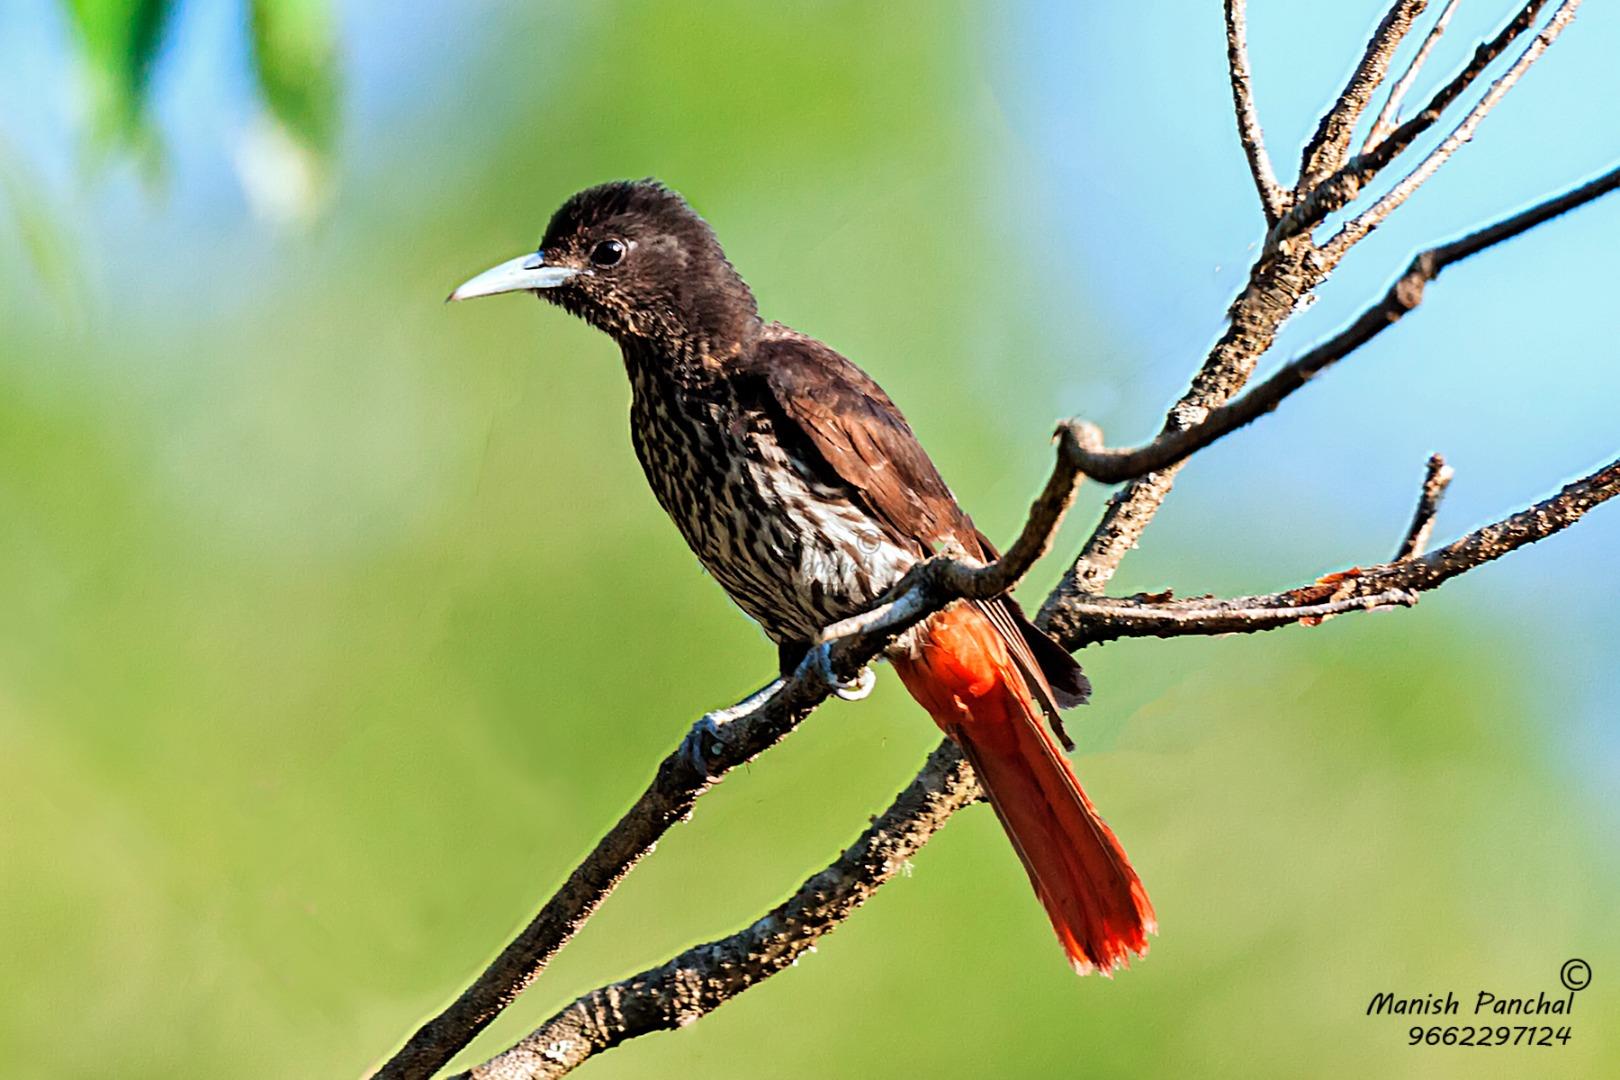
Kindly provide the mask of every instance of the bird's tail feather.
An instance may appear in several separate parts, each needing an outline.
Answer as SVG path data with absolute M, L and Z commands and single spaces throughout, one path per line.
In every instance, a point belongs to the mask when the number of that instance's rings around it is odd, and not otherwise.
M 1021 859 L 1072 965 L 1083 975 L 1097 969 L 1107 975 L 1147 949 L 1147 934 L 1157 931 L 1152 906 L 1118 839 L 1096 812 L 1048 728 L 1000 633 L 977 606 L 957 603 L 919 626 L 914 652 L 893 662 L 909 691 L 964 752 Z

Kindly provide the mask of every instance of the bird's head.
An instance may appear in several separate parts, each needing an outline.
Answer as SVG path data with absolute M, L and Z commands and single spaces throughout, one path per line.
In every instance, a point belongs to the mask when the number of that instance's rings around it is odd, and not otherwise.
M 552 216 L 538 251 L 507 261 L 467 281 L 450 295 L 450 301 L 526 290 L 555 303 L 628 345 L 647 344 L 677 352 L 719 357 L 738 349 L 759 326 L 754 296 L 726 258 L 710 227 L 677 193 L 652 180 L 601 184 L 575 194 Z

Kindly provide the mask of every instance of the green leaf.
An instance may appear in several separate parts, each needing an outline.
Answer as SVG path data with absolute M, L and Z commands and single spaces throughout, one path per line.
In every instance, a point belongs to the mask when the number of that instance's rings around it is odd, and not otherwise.
M 327 0 L 251 0 L 251 32 L 254 64 L 261 92 L 273 116 L 290 134 L 310 150 L 322 155 L 330 149 L 335 127 L 337 84 L 335 24 Z
M 104 143 L 120 143 L 151 152 L 153 137 L 145 121 L 146 98 L 151 74 L 173 6 L 171 0 L 67 0 L 67 10 L 80 42 L 81 56 L 89 80 L 97 139 Z

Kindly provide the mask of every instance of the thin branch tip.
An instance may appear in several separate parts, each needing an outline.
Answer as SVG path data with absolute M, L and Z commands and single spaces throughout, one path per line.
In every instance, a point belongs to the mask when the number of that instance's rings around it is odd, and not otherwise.
M 1478 45 L 1469 61 L 1409 119 L 1385 133 L 1360 153 L 1346 160 L 1344 154 L 1319 150 L 1313 158 L 1310 144 L 1305 155 L 1318 165 L 1303 169 L 1293 205 L 1268 233 L 1265 249 L 1273 251 L 1306 234 L 1332 214 L 1349 206 L 1367 186 L 1443 117 L 1449 108 L 1473 86 L 1496 58 L 1504 54 L 1535 25 L 1536 19 L 1549 0 L 1529 0 L 1492 38 Z M 1406 176 L 1362 214 L 1344 226 L 1322 248 L 1323 263 L 1330 269 L 1357 243 L 1417 190 L 1463 145 L 1471 139 L 1476 128 L 1535 63 L 1572 20 L 1582 0 L 1564 0 L 1506 73 L 1497 79 L 1453 131 Z M 1350 132 L 1337 128 L 1346 145 Z
M 1362 154 L 1369 152 L 1398 125 L 1400 106 L 1430 55 L 1450 23 L 1460 0 L 1449 0 L 1402 75 L 1392 87 L 1381 110 L 1368 133 L 1361 149 Z
M 1446 462 L 1442 454 L 1434 453 L 1427 461 L 1425 478 L 1421 487 L 1419 499 L 1412 521 L 1402 542 L 1395 555 L 1395 561 L 1412 558 L 1423 553 L 1433 529 L 1441 501 L 1454 475 L 1454 471 Z
M 1224 7 L 1229 78 L 1240 144 L 1244 152 L 1268 227 L 1274 226 L 1288 206 L 1291 194 L 1277 179 L 1265 145 L 1262 127 L 1253 95 L 1251 70 L 1247 49 L 1246 0 L 1225 0 Z
M 1485 93 L 1446 137 L 1374 204 L 1343 226 L 1322 247 L 1324 259 L 1334 263 L 1422 187 L 1460 148 L 1469 142 L 1484 119 L 1520 81 L 1572 21 L 1582 0 L 1564 0 L 1541 30 L 1537 32 L 1509 69 L 1491 84 Z M 1439 119 L 1443 108 L 1436 108 L 1434 102 L 1410 122 L 1420 133 Z M 1385 147 L 1401 139 L 1409 125 L 1403 125 L 1388 136 L 1388 140 L 1359 161 L 1375 162 Z M 1479 67 L 1479 71 L 1512 41 L 1508 39 L 1494 52 L 1495 42 L 1479 47 L 1488 58 Z M 1409 135 L 1395 148 L 1398 155 L 1417 135 Z M 1526 5 L 1526 11 L 1540 8 L 1541 4 Z M 1372 176 L 1383 166 L 1371 164 Z M 1385 158 L 1385 163 L 1394 159 L 1393 154 Z M 1516 19 L 1509 28 L 1519 26 Z
M 1296 196 L 1302 195 L 1320 180 L 1334 173 L 1343 166 L 1354 131 L 1363 112 L 1385 77 L 1394 55 L 1415 20 L 1427 6 L 1427 0 L 1394 0 L 1369 39 L 1364 52 L 1340 94 L 1321 118 L 1317 130 L 1302 149 Z

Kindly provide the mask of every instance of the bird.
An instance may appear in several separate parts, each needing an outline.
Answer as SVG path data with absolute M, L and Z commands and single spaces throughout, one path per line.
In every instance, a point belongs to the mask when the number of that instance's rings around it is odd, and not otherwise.
M 674 189 L 650 179 L 602 183 L 569 197 L 550 219 L 537 250 L 499 264 L 456 287 L 449 301 L 528 291 L 603 331 L 619 345 L 631 389 L 631 442 L 653 493 L 705 569 L 777 647 L 779 669 L 785 677 L 819 644 L 826 628 L 869 609 L 914 563 L 945 552 L 989 561 L 997 552 L 957 501 L 894 402 L 869 375 L 823 342 L 760 316 L 755 296 L 728 259 L 709 224 Z M 912 696 L 961 749 L 1017 854 L 1074 970 L 1110 974 L 1147 950 L 1147 935 L 1157 932 L 1154 909 L 1119 840 L 1093 807 L 1064 753 L 1060 709 L 1085 702 L 1091 688 L 1076 660 L 1007 598 L 956 601 L 897 637 L 884 656 Z M 871 684 L 843 686 L 847 696 L 860 696 Z

